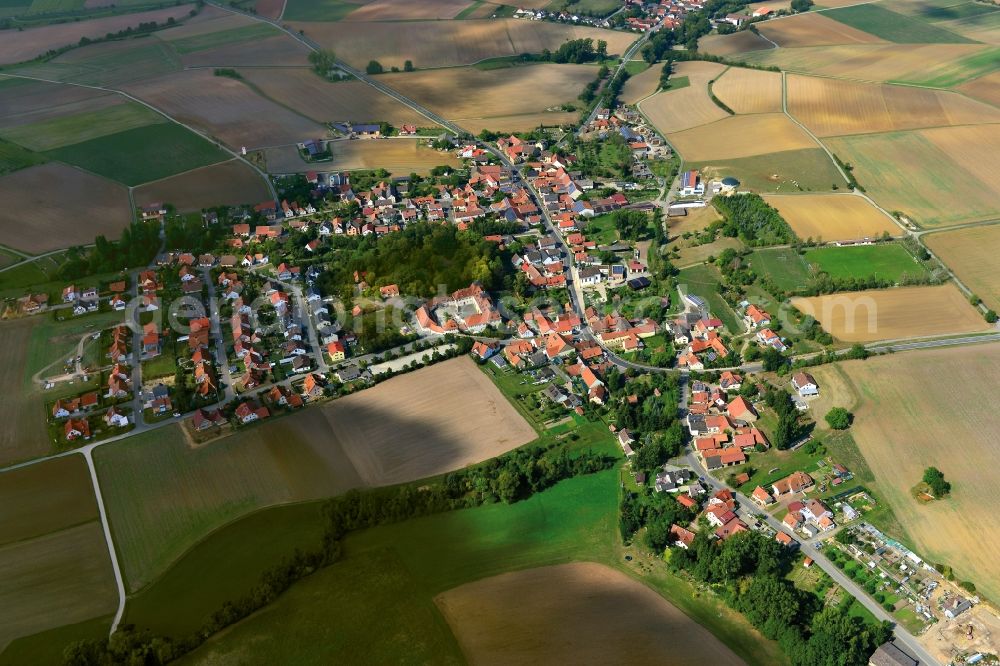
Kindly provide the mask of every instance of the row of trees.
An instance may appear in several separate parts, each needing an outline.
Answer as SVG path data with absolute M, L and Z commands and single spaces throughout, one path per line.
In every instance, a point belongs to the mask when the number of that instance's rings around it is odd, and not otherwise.
M 154 222 L 134 222 L 123 230 L 121 239 L 117 241 L 110 241 L 102 235 L 96 237 L 94 247 L 87 249 L 79 247 L 71 247 L 66 253 L 58 274 L 62 280 L 72 280 L 91 275 L 118 271 L 149 264 L 156 255 L 160 246 L 159 224 Z
M 732 237 L 738 237 L 751 246 L 777 245 L 794 242 L 796 238 L 791 228 L 776 209 L 771 206 L 758 194 L 748 193 L 736 196 L 724 197 L 714 197 L 712 202 L 726 220 L 722 230 L 723 234 Z

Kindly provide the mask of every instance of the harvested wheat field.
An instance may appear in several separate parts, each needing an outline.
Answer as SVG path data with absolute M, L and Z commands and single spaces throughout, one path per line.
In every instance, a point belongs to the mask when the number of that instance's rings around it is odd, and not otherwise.
M 465 130 L 473 134 L 479 134 L 483 129 L 502 133 L 527 132 L 537 129 L 541 126 L 550 127 L 568 125 L 577 126 L 579 122 L 580 112 L 547 111 L 543 112 L 521 114 L 483 118 L 461 119 L 458 124 Z
M 1000 412 L 983 403 L 982 397 L 1000 392 L 1000 346 L 993 344 L 910 352 L 842 364 L 858 400 L 852 432 L 859 448 L 876 478 L 879 496 L 887 500 L 918 554 L 930 561 L 950 564 L 958 580 L 970 580 L 991 599 L 1000 596 L 1000 566 L 995 554 L 1000 545 L 1000 517 L 992 501 L 983 501 L 1000 491 L 1000 469 L 992 463 L 1000 457 L 1000 440 L 994 435 L 1000 427 Z M 928 466 L 938 467 L 953 486 L 949 498 L 922 505 L 910 493 Z
M 1000 162 L 996 159 L 1000 151 L 1000 123 L 990 125 L 972 125 L 959 127 L 939 128 L 923 130 L 921 134 L 963 170 L 987 185 L 987 192 L 995 198 L 1000 199 Z
M 967 287 L 983 299 L 989 308 L 1000 312 L 1000 259 L 997 254 L 997 249 L 1000 245 L 1000 226 L 990 225 L 956 230 L 947 232 L 928 234 L 922 238 L 930 250 L 936 254 L 958 277 Z
M 385 84 L 447 119 L 464 127 L 464 121 L 482 121 L 493 117 L 540 113 L 550 108 L 574 101 L 596 74 L 594 67 L 589 65 L 569 65 L 544 64 L 485 71 L 474 68 L 454 68 L 391 74 L 379 77 Z
M 898 81 L 936 87 L 951 87 L 995 70 L 995 61 L 990 57 L 989 46 L 981 44 L 892 44 L 878 43 L 779 49 L 746 54 L 745 60 L 752 63 L 779 67 L 783 70 L 870 81 Z
M 97 38 L 151 21 L 164 23 L 170 18 L 177 20 L 185 18 L 195 5 L 186 4 L 157 10 L 113 16 L 90 20 L 50 25 L 21 31 L 6 30 L 0 44 L 0 64 L 9 64 L 29 60 L 50 50 L 77 44 L 82 37 Z
M 1000 107 L 1000 72 L 996 72 L 975 79 L 958 87 L 958 90 L 972 97 L 986 102 L 994 106 Z
M 866 342 L 980 332 L 992 328 L 953 283 L 936 286 L 924 286 L 840 293 L 814 297 L 792 299 L 792 305 L 804 313 L 814 317 L 826 331 L 841 341 L 852 342 Z
M 930 127 L 1000 122 L 1000 110 L 958 94 L 904 86 L 864 83 L 806 76 L 788 75 L 788 111 L 819 136 L 882 132 Z
M 190 124 L 235 149 L 296 143 L 325 135 L 325 128 L 257 94 L 247 85 L 231 78 L 214 76 L 210 70 L 188 70 L 128 86 L 128 92 L 159 108 L 181 122 Z
M 254 204 L 269 198 L 270 193 L 262 177 L 248 165 L 240 160 L 234 159 L 227 162 L 204 167 L 137 187 L 133 193 L 135 204 L 141 206 L 158 202 L 173 204 L 180 212 L 198 211 L 204 208 L 226 205 Z
M 738 114 L 782 112 L 782 73 L 731 67 L 712 84 L 712 91 L 721 101 Z
M 671 239 L 675 239 L 685 233 L 701 231 L 712 223 L 723 219 L 716 208 L 712 205 L 699 208 L 692 208 L 686 209 L 686 215 L 679 217 L 666 217 L 668 233 Z
M 698 43 L 699 51 L 715 55 L 724 56 L 740 55 L 748 52 L 773 49 L 775 46 L 762 37 L 748 30 L 744 30 L 726 35 L 722 35 L 715 33 L 701 38 Z
M 995 193 L 996 183 L 985 178 L 996 166 L 995 156 L 991 156 L 966 170 L 939 146 L 943 146 L 979 155 L 989 147 L 958 143 L 959 137 L 968 140 L 965 128 L 949 128 L 944 130 L 919 131 L 850 136 L 826 139 L 827 146 L 845 162 L 854 165 L 854 175 L 876 202 L 885 209 L 901 211 L 918 224 L 931 227 L 951 225 L 994 218 L 1000 213 L 1000 200 Z M 935 141 L 931 141 L 926 132 L 935 132 Z M 963 163 L 970 161 L 965 156 L 957 155 Z
M 621 100 L 627 104 L 634 104 L 656 92 L 659 88 L 662 71 L 662 65 L 653 65 L 642 72 L 629 78 L 623 87 L 621 95 Z
M 397 139 L 365 140 L 342 140 L 330 142 L 329 146 L 333 156 L 330 166 L 335 169 L 350 170 L 383 168 L 397 175 L 407 175 L 411 173 L 426 175 L 434 166 L 445 165 L 456 167 L 461 166 L 461 161 L 452 153 L 435 150 L 426 145 L 426 140 L 414 139 Z
M 359 81 L 328 82 L 307 69 L 249 68 L 241 71 L 242 76 L 268 98 L 290 107 L 299 113 L 317 122 L 345 121 L 364 122 L 388 122 L 393 125 L 412 124 L 419 126 L 434 126 L 431 121 L 394 99 Z
M 123 186 L 95 175 L 58 163 L 49 163 L 21 170 L 0 178 L 0 227 L 9 245 L 25 252 L 36 254 L 69 246 L 92 243 L 96 235 L 104 235 L 110 239 L 116 239 L 132 218 L 127 191 Z
M 375 0 L 364 4 L 347 15 L 342 20 L 346 22 L 395 21 L 429 20 L 440 19 L 452 19 L 464 9 L 472 4 L 472 0 L 422 0 L 418 2 L 404 2 L 400 0 Z
M 661 133 L 679 132 L 727 118 L 729 114 L 711 100 L 708 90 L 708 82 L 718 76 L 725 70 L 725 66 L 715 63 L 699 61 L 677 63 L 671 78 L 676 79 L 685 75 L 689 81 L 688 87 L 660 92 L 642 102 L 639 107 L 642 112 Z
M 343 21 L 323 23 L 288 22 L 294 30 L 305 30 L 305 35 L 324 47 L 333 49 L 352 65 L 364 68 L 371 59 L 377 60 L 387 69 L 391 66 L 402 67 L 408 58 L 418 68 L 426 68 L 470 64 L 489 58 L 541 52 L 545 49 L 556 50 L 564 41 L 582 38 L 608 41 L 608 54 L 622 54 L 635 37 L 629 33 L 592 28 L 568 26 L 549 22 L 508 19 L 488 20 L 383 22 L 360 23 Z
M 814 12 L 811 12 L 780 20 L 763 22 L 757 26 L 760 33 L 783 48 L 810 47 L 831 45 L 885 43 L 884 41 L 873 35 Z
M 745 663 L 708 631 L 654 591 L 621 572 L 596 563 L 580 562 L 507 573 L 463 585 L 438 595 L 434 600 L 447 620 L 468 662 L 478 665 L 581 663 L 684 664 L 741 664 Z
M 712 123 L 684 131 L 670 134 L 668 138 L 685 160 L 695 162 L 721 160 L 754 156 L 770 153 L 815 148 L 816 144 L 806 133 L 783 114 L 755 114 L 742 116 L 730 116 Z
M 363 480 L 371 486 L 393 485 L 448 472 L 494 457 L 536 439 L 536 432 L 470 358 L 463 356 L 388 380 L 371 389 L 334 401 L 323 409 L 335 442 L 345 451 Z
M 875 237 L 887 233 L 893 236 L 903 235 L 900 227 L 862 197 L 849 194 L 794 194 L 790 195 L 764 195 L 765 200 L 779 211 L 799 238 L 827 241 L 852 240 Z

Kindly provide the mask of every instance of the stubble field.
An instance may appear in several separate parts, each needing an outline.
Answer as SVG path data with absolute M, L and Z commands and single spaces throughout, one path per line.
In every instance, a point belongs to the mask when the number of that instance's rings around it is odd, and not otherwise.
M 711 100 L 708 91 L 708 81 L 717 77 L 725 70 L 725 66 L 715 63 L 696 61 L 677 63 L 670 78 L 688 77 L 689 86 L 680 89 L 660 92 L 642 102 L 639 107 L 642 112 L 659 131 L 665 133 L 679 132 L 727 118 L 729 114 Z
M 126 189 L 115 182 L 62 164 L 51 162 L 18 171 L 0 178 L 0 227 L 12 246 L 27 252 L 36 254 L 72 245 L 92 243 L 96 235 L 102 234 L 115 239 L 133 218 Z
M 336 169 L 351 170 L 384 168 L 394 174 L 406 174 L 415 173 L 426 175 L 434 166 L 445 165 L 455 167 L 460 166 L 461 162 L 453 153 L 437 151 L 425 145 L 425 141 L 416 139 L 389 139 L 385 140 L 342 140 L 329 143 L 334 160 L 329 165 Z
M 510 19 L 489 20 L 381 22 L 373 23 L 340 22 L 332 23 L 309 23 L 292 21 L 288 24 L 295 30 L 305 30 L 305 35 L 324 47 L 333 49 L 351 65 L 364 68 L 370 60 L 378 60 L 387 70 L 391 66 L 402 67 L 408 58 L 418 69 L 469 64 L 490 58 L 541 52 L 545 49 L 556 50 L 564 41 L 582 38 L 608 41 L 608 54 L 621 54 L 635 38 L 629 33 L 592 28 L 567 26 L 541 21 L 529 21 Z
M 226 162 L 198 169 L 140 186 L 134 190 L 133 195 L 137 207 L 155 203 L 170 203 L 183 212 L 224 205 L 256 204 L 269 198 L 270 193 L 262 177 L 244 162 L 234 159 Z
M 727 35 L 713 34 L 704 37 L 699 40 L 699 50 L 713 55 L 728 56 L 741 55 L 748 52 L 774 49 L 773 45 L 762 37 L 748 30 L 744 30 Z
M 884 41 L 875 36 L 818 13 L 812 12 L 776 21 L 767 21 L 758 26 L 759 32 L 783 48 L 808 47 L 830 45 L 878 43 Z
M 473 582 L 443 593 L 435 599 L 469 661 L 476 664 L 549 663 L 683 663 L 744 664 L 742 660 L 706 630 L 652 590 L 621 572 L 600 564 L 583 562 L 513 572 Z
M 1000 212 L 997 193 L 1000 186 L 995 179 L 997 161 L 988 155 L 984 161 L 975 161 L 997 145 L 997 125 L 987 125 L 981 132 L 977 126 L 829 138 L 824 142 L 841 160 L 854 165 L 854 175 L 876 202 L 889 211 L 901 211 L 918 224 L 931 227 L 951 225 L 993 218 Z M 978 145 L 971 142 L 977 140 L 984 142 Z
M 783 114 L 755 114 L 742 116 L 730 116 L 709 124 L 668 135 L 669 139 L 686 161 L 697 162 L 742 158 L 777 152 L 817 148 L 816 143 L 802 130 Z
M 432 125 L 431 121 L 401 103 L 360 81 L 327 82 L 308 69 L 270 68 L 248 68 L 241 71 L 243 77 L 269 98 L 292 108 L 299 113 L 319 123 L 349 120 L 355 122 L 388 122 L 393 125 L 412 124 L 419 126 Z
M 628 79 L 623 87 L 621 95 L 621 100 L 627 104 L 634 104 L 656 92 L 658 88 L 662 71 L 662 65 L 657 64 L 650 67 L 638 74 L 632 76 Z
M 386 381 L 370 390 L 332 402 L 323 410 L 335 439 L 344 449 L 365 482 L 371 486 L 390 485 L 436 475 L 496 456 L 535 439 L 536 432 L 470 358 L 464 356 Z
M 901 235 L 902 231 L 896 224 L 861 197 L 847 194 L 799 194 L 795 195 L 764 195 L 765 200 L 778 210 L 799 238 L 828 241 L 853 240 L 878 236 L 886 232 L 894 236 Z
M 781 73 L 731 67 L 712 84 L 712 90 L 716 97 L 738 114 L 782 112 L 782 82 Z
M 995 433 L 1000 424 L 996 410 L 985 408 L 978 396 L 989 395 L 998 390 L 996 377 L 1000 375 L 1000 347 L 994 344 L 907 353 L 842 364 L 859 402 L 852 428 L 856 442 L 875 475 L 880 496 L 886 498 L 919 554 L 931 562 L 943 562 L 953 567 L 958 580 L 972 580 L 990 599 L 1000 597 L 1000 569 L 993 554 L 1000 545 L 1000 518 L 985 498 L 994 495 L 1000 483 L 1000 476 L 992 462 L 1000 453 Z M 952 484 L 952 492 L 948 499 L 921 505 L 910 493 L 928 466 L 937 466 Z
M 464 127 L 481 123 L 495 130 L 505 130 L 490 123 L 496 118 L 511 117 L 523 114 L 544 118 L 546 109 L 575 101 L 584 88 L 596 75 L 596 69 L 591 65 L 543 64 L 484 71 L 476 68 L 453 68 L 384 75 L 378 78 L 385 84 L 442 116 Z M 555 120 L 546 124 L 558 124 Z
M 997 269 L 997 249 L 1000 245 L 1000 226 L 989 225 L 927 235 L 922 238 L 927 245 L 958 277 L 971 290 L 983 299 L 989 308 L 1000 311 L 1000 273 Z
M 882 132 L 966 124 L 994 123 L 1000 121 L 1000 110 L 957 94 L 911 87 L 862 83 L 815 77 L 792 75 L 788 77 L 788 108 L 790 113 L 819 136 Z
M 992 328 L 953 283 L 936 286 L 924 286 L 840 293 L 815 297 L 791 299 L 792 305 L 804 313 L 816 318 L 825 330 L 839 340 L 850 342 L 863 342 L 981 332 Z

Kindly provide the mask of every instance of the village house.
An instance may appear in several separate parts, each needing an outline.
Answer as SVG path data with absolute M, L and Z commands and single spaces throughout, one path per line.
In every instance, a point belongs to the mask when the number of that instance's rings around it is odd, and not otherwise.
M 788 476 L 774 483 L 772 487 L 774 497 L 777 498 L 783 495 L 801 492 L 814 485 L 814 481 L 810 475 L 801 471 L 796 471 Z
M 798 393 L 802 397 L 807 397 L 819 395 L 819 387 L 816 381 L 811 374 L 803 372 L 798 372 L 793 375 L 791 382 L 792 386 Z

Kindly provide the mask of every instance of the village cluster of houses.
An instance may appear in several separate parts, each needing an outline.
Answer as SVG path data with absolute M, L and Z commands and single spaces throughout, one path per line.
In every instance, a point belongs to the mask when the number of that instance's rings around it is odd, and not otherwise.
M 499 327 L 503 325 L 503 319 L 488 293 L 476 282 L 468 287 L 458 290 L 449 295 L 434 298 L 417 309 L 415 316 L 418 328 L 423 332 L 429 334 L 443 334 L 452 332 L 479 333 L 489 327 Z
M 709 471 L 746 463 L 747 452 L 765 450 L 770 446 L 765 434 L 754 425 L 760 416 L 752 403 L 743 396 L 730 394 L 740 391 L 743 381 L 743 377 L 728 370 L 721 374 L 718 386 L 698 381 L 691 382 L 691 393 L 686 420 L 696 453 Z

